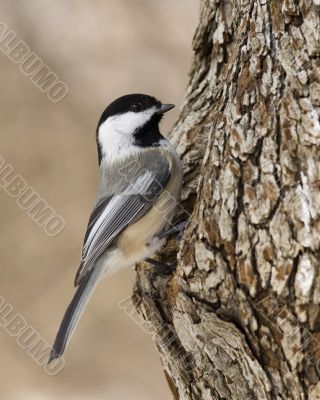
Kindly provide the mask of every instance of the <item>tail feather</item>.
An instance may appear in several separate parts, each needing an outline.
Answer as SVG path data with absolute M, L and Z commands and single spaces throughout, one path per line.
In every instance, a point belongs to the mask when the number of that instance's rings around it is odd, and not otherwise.
M 103 273 L 103 269 L 97 266 L 91 270 L 79 285 L 74 296 L 65 313 L 57 334 L 49 357 L 48 364 L 58 357 L 61 357 L 82 315 Z

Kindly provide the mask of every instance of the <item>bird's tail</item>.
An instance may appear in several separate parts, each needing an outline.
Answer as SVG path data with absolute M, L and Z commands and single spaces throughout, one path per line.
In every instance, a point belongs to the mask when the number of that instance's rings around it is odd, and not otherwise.
M 48 364 L 55 359 L 62 355 L 83 313 L 104 271 L 103 268 L 96 267 L 89 271 L 77 289 L 75 294 L 65 313 L 57 334 L 56 338 L 49 356 Z

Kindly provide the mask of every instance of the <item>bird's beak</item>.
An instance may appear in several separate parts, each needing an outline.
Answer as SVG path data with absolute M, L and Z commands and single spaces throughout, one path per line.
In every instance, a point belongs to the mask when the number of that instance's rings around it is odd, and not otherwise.
M 162 114 L 170 110 L 176 106 L 173 104 L 162 104 L 160 108 L 157 112 L 158 114 Z

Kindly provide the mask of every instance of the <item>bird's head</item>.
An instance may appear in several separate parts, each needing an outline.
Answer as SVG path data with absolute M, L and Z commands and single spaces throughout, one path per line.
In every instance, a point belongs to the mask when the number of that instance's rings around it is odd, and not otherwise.
M 97 141 L 99 151 L 103 153 L 109 148 L 117 148 L 130 145 L 134 145 L 143 147 L 155 145 L 162 137 L 159 130 L 159 123 L 164 113 L 173 108 L 174 104 L 164 104 L 152 96 L 140 94 L 130 94 L 121 97 L 112 102 L 104 111 L 102 114 L 97 127 Z

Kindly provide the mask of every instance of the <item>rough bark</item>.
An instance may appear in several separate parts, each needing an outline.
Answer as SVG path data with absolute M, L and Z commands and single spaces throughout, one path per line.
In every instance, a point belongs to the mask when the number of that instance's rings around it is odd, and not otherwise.
M 193 216 L 179 244 L 172 239 L 159 257 L 167 263 L 178 263 L 175 272 L 160 272 L 145 264 L 138 266 L 133 299 L 138 310 L 152 331 L 174 399 L 320 399 L 320 275 L 319 271 L 320 203 L 320 0 L 223 1 L 202 0 L 200 8 L 200 19 L 193 43 L 194 57 L 185 102 L 172 136 L 182 157 L 185 174 L 182 204 Z

